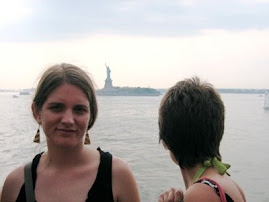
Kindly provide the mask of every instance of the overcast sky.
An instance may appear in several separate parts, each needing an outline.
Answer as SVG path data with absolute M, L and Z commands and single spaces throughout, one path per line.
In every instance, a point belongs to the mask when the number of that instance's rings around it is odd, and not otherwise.
M 204 0 L 101 0 L 97 1 L 85 0 L 0 0 L 0 88 L 31 88 L 36 86 L 36 79 L 45 68 L 56 63 L 68 62 L 80 66 L 91 74 L 98 88 L 103 88 L 106 75 L 105 63 L 110 67 L 113 86 L 121 86 L 167 88 L 173 85 L 179 80 L 196 75 L 209 82 L 218 88 L 264 88 L 269 89 L 269 0 Z

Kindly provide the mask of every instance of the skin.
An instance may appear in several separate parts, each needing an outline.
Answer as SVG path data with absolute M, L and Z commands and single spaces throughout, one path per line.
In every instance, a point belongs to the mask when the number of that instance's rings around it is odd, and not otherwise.
M 183 196 L 183 191 L 181 189 L 171 188 L 170 190 L 166 191 L 162 194 L 159 197 L 158 202 L 166 201 L 169 202 L 175 202 L 173 201 L 179 202 Z
M 195 174 L 201 165 L 202 164 L 198 164 L 192 168 L 188 169 L 180 169 L 184 182 L 186 190 L 184 196 L 184 202 L 209 202 L 207 201 L 214 202 L 219 202 L 220 199 L 213 189 L 207 185 L 200 183 L 193 184 L 193 178 Z M 220 175 L 215 168 L 211 167 L 206 170 L 201 177 L 205 177 L 213 180 L 217 182 L 221 186 L 225 193 L 227 193 L 234 201 L 239 202 L 245 202 L 246 200 L 245 196 L 241 188 L 227 175 Z M 161 202 L 179 202 L 179 194 L 181 198 L 183 194 L 182 189 L 176 188 L 172 188 L 160 195 L 158 201 Z M 170 156 L 173 162 L 175 162 L 178 166 L 178 164 L 172 152 L 170 152 Z
M 81 89 L 73 85 L 65 83 L 61 85 L 52 92 L 44 103 L 40 111 L 37 110 L 34 104 L 32 106 L 33 113 L 36 120 L 42 127 L 46 136 L 48 149 L 41 157 L 37 170 L 37 178 L 35 192 L 36 200 L 41 202 L 50 201 L 66 202 L 81 201 L 85 201 L 87 197 L 88 192 L 92 186 L 96 178 L 100 161 L 100 155 L 98 151 L 84 146 L 84 135 L 87 129 L 90 116 L 89 102 L 87 97 Z M 118 157 L 113 156 L 112 163 L 112 188 L 114 201 L 131 201 L 135 202 L 140 201 L 137 186 L 132 172 L 127 163 Z M 15 201 L 24 182 L 24 166 L 21 166 L 10 173 L 6 179 L 3 188 L 1 199 L 2 202 L 13 202 Z

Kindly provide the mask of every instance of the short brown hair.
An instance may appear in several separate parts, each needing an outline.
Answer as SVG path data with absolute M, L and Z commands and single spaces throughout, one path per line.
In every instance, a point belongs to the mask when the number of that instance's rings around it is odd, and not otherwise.
M 202 163 L 209 158 L 217 157 L 221 161 L 221 156 L 219 151 L 219 147 L 224 131 L 224 127 L 225 107 L 218 92 L 213 87 L 211 84 L 205 82 L 201 82 L 198 77 L 194 77 L 179 82 L 168 90 L 162 99 L 159 109 L 159 117 L 158 121 L 159 125 L 159 140 L 164 142 L 168 149 L 172 152 L 181 168 L 189 168 L 198 163 Z

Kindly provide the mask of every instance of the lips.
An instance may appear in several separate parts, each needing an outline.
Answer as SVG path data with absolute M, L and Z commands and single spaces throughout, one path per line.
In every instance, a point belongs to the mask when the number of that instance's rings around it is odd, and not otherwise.
M 73 133 L 77 131 L 78 130 L 72 129 L 62 129 L 60 128 L 56 130 L 58 130 L 58 131 L 66 133 Z

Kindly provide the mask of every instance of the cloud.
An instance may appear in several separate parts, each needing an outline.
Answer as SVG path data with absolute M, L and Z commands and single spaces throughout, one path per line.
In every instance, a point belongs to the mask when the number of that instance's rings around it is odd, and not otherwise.
M 29 1 L 25 0 L 9 0 L 11 1 L 6 0 L 2 0 L 1 2 L 0 0 L 0 29 L 6 25 L 10 24 L 14 24 L 18 23 L 31 14 L 31 10 L 29 6 Z
M 241 1 L 218 1 L 208 0 L 204 1 L 190 0 L 181 1 L 175 0 L 168 1 L 160 0 L 145 0 L 127 1 L 123 0 L 109 1 L 88 1 L 84 0 L 76 1 L 53 0 L 41 1 L 24 1 L 17 8 L 25 8 L 16 12 L 21 17 L 15 17 L 14 8 L 10 6 L 12 4 L 6 4 L 5 9 L 7 12 L 2 13 L 2 19 L 13 14 L 16 20 L 5 20 L 5 26 L 0 27 L 0 41 L 16 41 L 20 42 L 31 41 L 53 41 L 78 38 L 93 35 L 101 35 L 108 34 L 140 36 L 161 36 L 165 37 L 170 36 L 178 36 L 195 35 L 200 34 L 200 30 L 209 29 L 245 30 L 252 29 L 263 29 L 269 27 L 269 3 L 265 1 L 258 3 L 245 3 Z

